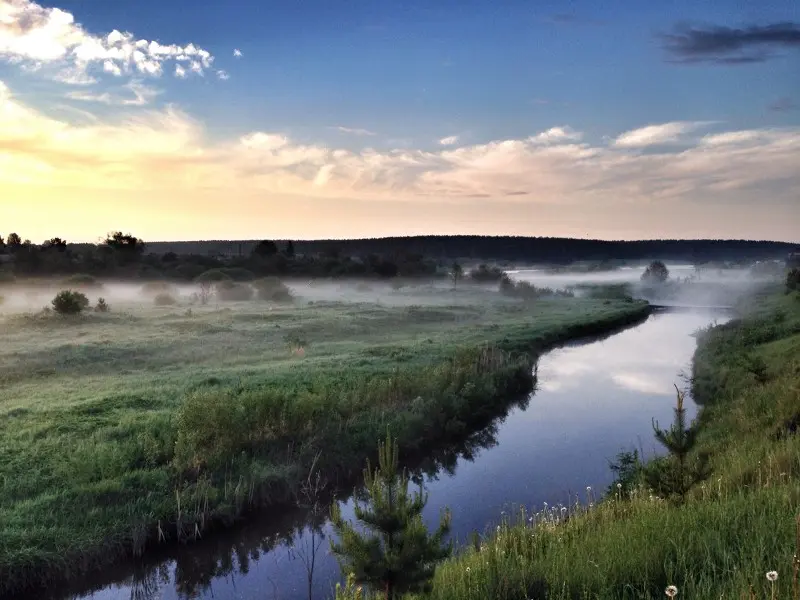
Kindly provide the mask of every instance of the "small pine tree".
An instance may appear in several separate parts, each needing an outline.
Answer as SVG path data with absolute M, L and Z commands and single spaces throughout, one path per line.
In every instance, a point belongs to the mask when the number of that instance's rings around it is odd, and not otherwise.
M 685 394 L 675 386 L 677 394 L 673 425 L 667 430 L 660 429 L 657 422 L 653 420 L 653 427 L 656 440 L 669 451 L 668 462 L 657 462 L 647 472 L 648 483 L 660 494 L 666 496 L 676 496 L 683 502 L 687 493 L 694 485 L 707 478 L 710 472 L 708 465 L 708 455 L 700 454 L 694 462 L 690 461 L 689 457 L 695 445 L 698 431 L 698 424 L 686 425 L 686 410 L 684 406 Z
M 411 496 L 408 491 L 409 479 L 405 471 L 399 469 L 397 443 L 388 435 L 386 441 L 379 445 L 378 468 L 373 471 L 368 460 L 364 475 L 368 500 L 364 506 L 356 502 L 354 508 L 356 518 L 371 534 L 358 532 L 352 523 L 343 520 L 340 507 L 335 504 L 332 510 L 332 524 L 340 541 L 331 543 L 332 550 L 339 560 L 342 571 L 352 582 L 369 586 L 376 591 L 382 592 L 386 600 L 394 600 L 404 593 L 425 591 L 430 585 L 436 563 L 448 557 L 452 550 L 451 544 L 443 544 L 450 527 L 450 513 L 444 514 L 437 530 L 431 536 L 423 523 L 421 513 L 427 501 L 427 495 L 420 484 L 419 492 Z

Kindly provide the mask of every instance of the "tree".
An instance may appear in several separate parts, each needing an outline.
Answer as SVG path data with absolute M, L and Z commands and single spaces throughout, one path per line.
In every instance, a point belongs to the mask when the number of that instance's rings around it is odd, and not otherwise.
M 661 260 L 656 260 L 651 262 L 645 270 L 641 278 L 642 281 L 660 283 L 665 282 L 669 276 L 669 272 L 665 264 Z
M 273 256 L 278 253 L 278 248 L 274 241 L 266 240 L 261 240 L 255 247 L 253 251 L 253 255 L 263 258 Z
M 10 253 L 14 253 L 22 247 L 22 241 L 19 235 L 15 233 L 10 233 L 6 241 L 7 248 Z
M 657 421 L 652 421 L 656 440 L 668 450 L 669 456 L 666 461 L 655 461 L 646 474 L 649 484 L 662 496 L 677 496 L 682 501 L 692 486 L 707 478 L 710 472 L 707 454 L 700 454 L 695 462 L 689 462 L 689 456 L 695 445 L 698 431 L 698 424 L 686 425 L 686 411 L 684 407 L 685 393 L 676 387 L 677 396 L 673 422 L 669 430 L 659 429 Z
M 786 276 L 786 286 L 788 291 L 800 291 L 800 267 L 796 267 L 790 270 L 789 270 Z
M 453 282 L 455 288 L 457 288 L 458 282 L 463 279 L 464 273 L 462 266 L 458 263 L 454 262 L 451 268 L 450 272 L 450 276 Z
M 387 435 L 385 442 L 379 445 L 378 468 L 373 471 L 368 460 L 364 475 L 367 500 L 363 506 L 357 500 L 354 504 L 355 518 L 372 533 L 362 533 L 349 522 L 343 520 L 340 507 L 336 503 L 332 509 L 332 525 L 341 542 L 331 542 L 332 550 L 339 560 L 343 573 L 351 576 L 356 583 L 367 585 L 383 593 L 386 600 L 396 600 L 402 593 L 427 591 L 434 573 L 436 563 L 448 557 L 453 549 L 451 544 L 444 544 L 444 538 L 450 530 L 450 511 L 443 513 L 438 529 L 431 535 L 426 529 L 421 514 L 428 498 L 421 484 L 418 492 L 411 496 L 408 491 L 409 479 L 405 471 L 399 469 L 397 442 Z
M 137 261 L 143 253 L 145 248 L 144 242 L 140 239 L 130 234 L 124 234 L 120 231 L 109 233 L 103 244 L 107 248 L 112 251 L 120 264 L 125 264 Z
M 52 249 L 56 250 L 60 252 L 64 252 L 67 247 L 67 242 L 59 237 L 55 237 L 46 241 L 42 244 L 42 248 L 46 250 Z
M 295 251 L 293 241 L 289 240 L 286 245 L 285 252 L 286 257 L 290 258 L 294 258 L 295 256 Z

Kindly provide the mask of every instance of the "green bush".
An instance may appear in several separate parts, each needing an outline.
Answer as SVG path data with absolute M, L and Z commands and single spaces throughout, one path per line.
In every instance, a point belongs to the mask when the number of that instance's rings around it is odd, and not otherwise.
M 220 301 L 229 302 L 235 302 L 248 301 L 252 299 L 254 294 L 254 290 L 250 285 L 229 280 L 220 282 L 215 287 L 216 293 Z
M 174 305 L 178 302 L 176 298 L 170 294 L 166 293 L 158 293 L 154 298 L 154 304 L 157 306 L 170 306 Z
M 71 290 L 63 290 L 56 295 L 52 301 L 53 310 L 59 314 L 64 315 L 72 315 L 80 313 L 89 306 L 89 300 L 83 293 Z
M 800 268 L 796 267 L 788 271 L 786 278 L 786 284 L 787 290 L 794 291 L 800 291 Z
M 291 302 L 293 298 L 291 292 L 287 286 L 276 277 L 267 277 L 258 280 L 253 283 L 259 300 L 277 302 Z

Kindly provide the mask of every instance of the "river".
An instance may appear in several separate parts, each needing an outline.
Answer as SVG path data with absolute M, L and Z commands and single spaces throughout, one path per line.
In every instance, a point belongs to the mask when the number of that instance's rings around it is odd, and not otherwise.
M 696 342 L 692 333 L 726 316 L 708 311 L 672 311 L 653 314 L 644 323 L 600 340 L 558 348 L 540 357 L 538 391 L 512 405 L 507 413 L 457 448 L 447 448 L 417 473 L 424 481 L 430 497 L 423 516 L 431 527 L 446 506 L 452 511 L 452 536 L 463 543 L 473 531 L 486 532 L 505 516 L 524 506 L 529 510 L 574 501 L 577 494 L 585 498 L 587 485 L 600 493 L 612 480 L 609 463 L 619 451 L 639 448 L 646 456 L 658 451 L 653 440 L 651 418 L 668 425 L 675 399 L 674 383 L 684 388 Z M 80 590 L 57 598 L 104 600 L 143 600 L 196 598 L 221 600 L 250 599 L 300 600 L 308 597 L 307 568 L 312 548 L 316 548 L 312 597 L 329 598 L 340 571 L 329 551 L 328 526 L 323 519 L 312 532 L 306 512 L 297 511 L 291 514 L 270 515 L 161 556 L 149 556 L 147 562 L 106 572 Z M 349 500 L 342 511 L 346 516 L 353 513 Z M 697 407 L 689 401 L 689 412 L 693 417 Z

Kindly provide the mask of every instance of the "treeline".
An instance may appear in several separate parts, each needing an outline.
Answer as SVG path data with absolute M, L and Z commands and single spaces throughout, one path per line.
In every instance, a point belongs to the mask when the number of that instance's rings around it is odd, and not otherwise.
M 41 244 L 34 244 L 13 233 L 6 240 L 0 239 L 0 283 L 25 278 L 83 274 L 97 277 L 150 280 L 161 279 L 191 282 L 207 272 L 222 272 L 229 279 L 245 281 L 265 276 L 300 277 L 356 277 L 377 278 L 414 277 L 447 276 L 438 263 L 419 254 L 407 252 L 393 252 L 380 255 L 373 253 L 362 256 L 346 255 L 333 248 L 323 252 L 298 254 L 292 241 L 276 243 L 267 239 L 250 245 L 246 253 L 231 255 L 202 253 L 195 247 L 185 246 L 182 253 L 164 249 L 164 244 L 146 244 L 135 236 L 115 231 L 99 244 L 69 244 L 61 238 L 53 238 Z
M 732 240 L 667 240 L 613 241 L 547 237 L 477 236 L 415 236 L 342 240 L 294 241 L 294 248 L 298 254 L 315 254 L 336 253 L 353 256 L 406 254 L 423 256 L 439 260 L 488 260 L 566 265 L 578 261 L 642 261 L 654 259 L 689 262 L 693 264 L 708 262 L 727 262 L 784 259 L 792 252 L 800 252 L 800 244 L 768 241 Z M 259 241 L 238 241 L 153 242 L 149 247 L 153 252 L 175 252 L 179 254 L 248 255 Z M 288 243 L 280 240 L 279 245 Z

